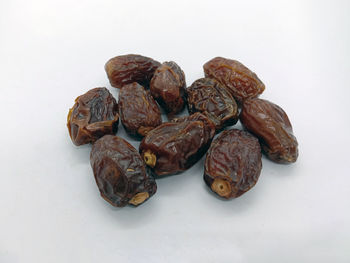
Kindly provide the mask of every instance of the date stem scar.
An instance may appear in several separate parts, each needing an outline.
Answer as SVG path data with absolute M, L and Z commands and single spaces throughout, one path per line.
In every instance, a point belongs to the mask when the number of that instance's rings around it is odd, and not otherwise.
M 147 150 L 144 154 L 144 160 L 147 165 L 153 168 L 156 164 L 156 157 L 154 153 L 153 153 L 149 150 Z
M 133 205 L 138 205 L 142 203 L 147 199 L 149 198 L 149 193 L 147 192 L 142 192 L 138 193 L 128 202 Z
M 231 192 L 231 188 L 230 184 L 226 180 L 220 179 L 215 179 L 212 184 L 211 186 L 212 190 L 218 194 L 219 195 L 223 197 L 229 197 L 229 196 Z

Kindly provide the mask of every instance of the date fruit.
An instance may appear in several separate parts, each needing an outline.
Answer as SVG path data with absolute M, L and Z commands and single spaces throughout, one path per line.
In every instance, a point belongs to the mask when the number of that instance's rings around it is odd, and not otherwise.
M 199 112 L 197 112 L 188 116 L 181 117 L 172 119 L 171 121 L 174 122 L 178 123 L 186 121 L 202 121 L 204 124 L 204 143 L 209 147 L 212 140 L 215 134 L 215 124 L 212 122 L 213 121 L 203 114 Z M 206 147 L 205 152 L 207 149 Z
M 217 131 L 219 131 L 225 127 L 236 123 L 238 119 L 238 108 L 236 103 L 234 99 L 230 93 L 220 83 L 215 80 L 208 78 L 202 78 L 195 81 L 187 90 L 187 100 L 189 113 L 201 112 L 213 121 L 215 125 Z
M 127 132 L 132 135 L 137 135 L 142 137 L 146 135 L 149 131 L 158 126 L 162 123 L 161 114 L 159 107 L 156 102 L 153 98 L 148 90 L 146 91 L 142 86 L 135 82 L 134 83 L 128 84 L 122 87 L 119 93 L 119 100 L 118 102 L 121 121 Z
M 287 115 L 282 108 L 266 100 L 255 98 L 257 99 L 250 99 L 244 102 L 240 118 L 242 123 L 245 128 L 259 138 L 263 150 L 269 159 L 279 163 L 291 163 L 296 162 L 298 155 L 298 143 L 296 138 L 293 133 L 292 126 Z
M 258 78 L 256 74 L 246 67 L 241 63 L 235 60 L 228 59 L 221 57 L 217 57 L 207 62 L 203 67 L 206 77 L 215 79 L 219 82 L 224 85 L 236 100 L 240 103 L 248 98 L 252 98 L 256 97 L 264 91 L 265 87 L 262 81 Z
M 163 124 L 152 130 L 145 136 L 141 142 L 139 150 L 142 157 L 153 173 L 158 176 L 179 173 L 189 168 L 202 157 L 210 142 L 207 136 L 206 124 L 202 121 L 198 120 L 193 121 L 189 120 L 183 120 L 185 121 L 163 123 Z M 214 126 L 212 126 L 212 134 L 214 134 L 215 130 Z
M 117 136 L 107 135 L 94 142 L 90 156 L 90 160 L 96 182 L 102 197 L 113 206 L 119 207 L 123 207 L 128 204 L 139 205 L 155 194 L 157 187 L 156 183 L 153 177 L 147 174 L 145 165 L 138 151 L 130 144 L 125 140 Z
M 80 145 L 94 142 L 98 139 L 106 134 L 115 134 L 117 131 L 119 120 L 118 105 L 115 99 L 109 91 L 105 88 L 95 88 L 76 98 L 74 106 L 69 111 L 67 119 L 67 125 L 72 142 L 76 145 Z
M 184 72 L 181 69 L 176 63 L 171 61 L 172 62 L 164 62 L 155 72 L 150 84 L 150 90 L 152 95 L 158 102 L 168 113 L 173 114 L 180 112 L 183 108 L 185 104 L 185 91 L 186 85 Z
M 160 65 L 160 63 L 148 57 L 143 56 L 139 55 L 129 54 L 115 57 L 109 60 L 105 65 L 105 70 L 112 86 L 116 88 L 120 88 L 125 85 L 134 82 L 136 82 L 143 86 L 148 88 L 151 79 L 155 71 Z
M 256 138 L 248 132 L 235 129 L 224 131 L 213 141 L 207 153 L 205 162 L 204 181 L 211 189 L 214 192 L 221 197 L 228 199 L 238 197 L 252 188 L 258 180 L 262 167 L 261 154 L 261 150 L 258 139 Z

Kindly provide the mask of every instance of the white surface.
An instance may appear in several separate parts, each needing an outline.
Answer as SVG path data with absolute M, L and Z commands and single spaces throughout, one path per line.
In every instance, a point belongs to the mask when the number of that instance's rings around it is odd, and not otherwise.
M 350 190 L 349 155 L 350 145 L 349 102 L 350 36 L 349 1 L 165 1 L 24 1 L 12 0 L 0 2 L 0 54 L 1 124 L 0 257 L 0 263 L 27 262 L 326 262 L 350 262 Z M 114 209 L 100 197 L 89 164 L 90 146 L 76 147 L 70 141 L 66 127 L 66 115 L 75 98 L 89 89 L 99 86 L 107 86 L 115 96 L 117 91 L 111 88 L 104 72 L 104 64 L 110 57 L 129 53 L 143 54 L 160 61 L 175 60 L 185 71 L 188 85 L 203 75 L 202 64 L 217 55 L 238 59 L 256 72 L 266 85 L 266 90 L 262 96 L 282 106 L 289 115 L 300 145 L 300 156 L 297 163 L 292 165 L 278 165 L 264 158 L 261 178 L 252 190 L 236 200 L 222 201 L 209 192 L 202 179 L 203 159 L 185 173 L 158 180 L 158 193 L 139 208 Z M 126 136 L 120 124 L 118 135 Z

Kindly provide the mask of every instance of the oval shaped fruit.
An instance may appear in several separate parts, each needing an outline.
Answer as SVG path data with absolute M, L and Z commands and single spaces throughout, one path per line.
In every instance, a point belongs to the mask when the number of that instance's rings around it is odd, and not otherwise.
M 127 132 L 132 135 L 145 136 L 149 131 L 158 126 L 162 123 L 161 114 L 159 107 L 156 102 L 151 95 L 150 92 L 145 90 L 142 86 L 135 82 L 130 84 L 123 86 L 119 93 L 119 100 L 118 102 L 121 121 Z
M 80 145 L 94 142 L 101 137 L 107 134 L 115 134 L 117 131 L 119 120 L 118 105 L 115 99 L 109 91 L 105 88 L 95 88 L 76 98 L 74 106 L 69 111 L 67 118 L 67 126 L 72 142 L 76 145 Z
M 137 206 L 145 201 L 150 197 L 155 194 L 157 187 L 154 177 L 147 175 L 145 165 L 138 151 L 130 144 L 125 140 L 117 136 L 107 135 L 94 142 L 90 156 L 90 161 L 98 188 L 102 197 L 113 206 L 119 207 L 123 207 L 129 204 Z
M 213 121 L 215 125 L 217 132 L 227 126 L 232 125 L 236 123 L 238 119 L 238 108 L 236 103 L 234 99 L 230 93 L 220 83 L 215 80 L 208 78 L 202 78 L 197 80 L 186 90 L 187 96 L 188 109 L 191 114 L 197 112 L 201 112 Z
M 262 168 L 261 153 L 261 149 L 257 138 L 245 131 L 234 129 L 224 131 L 213 141 L 207 153 L 205 162 L 204 181 L 211 189 L 214 192 L 221 197 L 228 199 L 238 197 L 252 188 L 258 180 Z
M 155 71 L 161 64 L 151 58 L 139 55 L 129 54 L 115 57 L 110 59 L 105 65 L 105 70 L 112 86 L 116 88 L 120 88 L 125 85 L 134 82 L 136 82 L 143 86 L 148 88 L 151 79 Z
M 296 162 L 298 155 L 298 143 L 296 137 L 294 136 L 292 126 L 287 115 L 282 108 L 275 104 L 266 100 L 255 98 L 257 99 L 251 99 L 244 102 L 240 118 L 241 122 L 245 128 L 259 138 L 263 150 L 269 159 L 279 163 L 291 163 Z
M 257 75 L 241 63 L 238 61 L 221 57 L 217 57 L 204 64 L 203 66 L 206 77 L 215 79 L 219 82 L 225 86 L 232 95 L 238 102 L 242 102 L 246 99 L 256 97 L 264 91 L 265 86 L 261 80 L 257 76 Z
M 210 142 L 207 138 L 206 133 L 207 131 L 204 122 L 199 120 L 193 121 L 187 120 L 185 121 L 164 123 L 151 131 L 144 137 L 140 145 L 139 151 L 146 164 L 150 167 L 153 173 L 158 176 L 162 175 L 175 174 L 185 170 L 189 168 L 202 157 Z
M 183 108 L 185 104 L 185 91 L 186 85 L 184 72 L 181 69 L 175 62 L 171 61 L 172 62 L 164 62 L 155 72 L 150 84 L 150 90 L 152 95 L 165 110 L 169 113 L 174 114 L 180 112 Z

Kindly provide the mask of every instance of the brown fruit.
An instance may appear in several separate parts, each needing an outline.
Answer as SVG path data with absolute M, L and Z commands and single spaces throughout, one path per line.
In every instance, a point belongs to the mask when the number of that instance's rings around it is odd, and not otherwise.
M 94 142 L 101 137 L 107 134 L 115 134 L 117 131 L 119 119 L 118 108 L 117 102 L 109 91 L 105 88 L 95 88 L 76 98 L 74 106 L 69 111 L 67 119 L 67 125 L 72 142 L 76 145 L 80 145 Z
M 264 91 L 265 86 L 255 73 L 246 67 L 241 63 L 235 60 L 228 59 L 221 57 L 217 57 L 207 62 L 203 67 L 206 77 L 215 79 L 219 82 L 224 85 L 236 100 L 240 103 L 246 99 L 256 97 Z
M 280 163 L 292 163 L 296 161 L 298 156 L 298 143 L 296 137 L 294 136 L 292 126 L 286 113 L 277 105 L 266 100 L 255 98 L 257 99 L 251 99 L 244 102 L 241 114 L 240 119 L 244 127 L 259 138 L 263 150 L 271 160 Z
M 227 199 L 238 197 L 252 188 L 258 180 L 262 168 L 261 153 L 261 149 L 257 138 L 245 131 L 234 129 L 224 131 L 213 141 L 208 151 L 205 162 L 204 181 L 211 189 L 214 192 L 220 196 Z
M 129 54 L 115 57 L 109 60 L 105 65 L 105 69 L 108 77 L 112 86 L 116 88 L 120 88 L 125 85 L 131 83 L 136 82 L 143 86 L 148 88 L 151 79 L 155 71 L 160 65 L 160 63 L 150 58 L 139 55 Z

